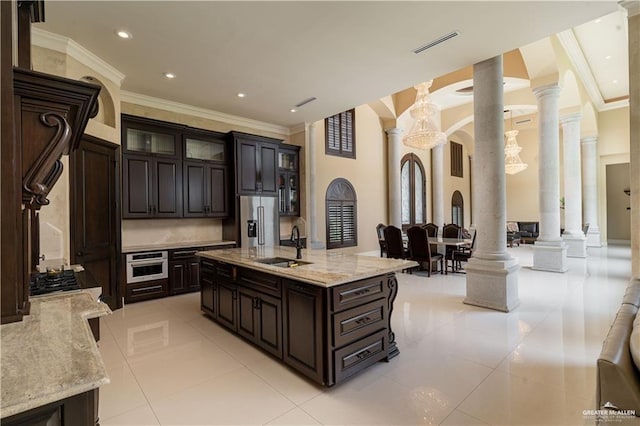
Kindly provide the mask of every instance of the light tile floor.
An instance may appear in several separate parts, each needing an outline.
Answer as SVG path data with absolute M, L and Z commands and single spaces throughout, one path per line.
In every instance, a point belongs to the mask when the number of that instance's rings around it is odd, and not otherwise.
M 100 411 L 101 425 L 303 425 L 442 424 L 449 425 L 520 424 L 541 425 L 594 424 L 582 411 L 594 408 L 595 363 L 605 336 L 619 306 L 630 275 L 630 251 L 628 247 L 589 248 L 589 259 L 569 259 L 570 271 L 564 274 L 532 271 L 532 246 L 522 246 L 509 249 L 522 266 L 519 276 L 520 307 L 507 314 L 464 305 L 465 275 L 399 275 L 399 291 L 391 320 L 401 354 L 387 363 L 381 362 L 344 384 L 328 390 L 314 385 L 239 338 L 235 337 L 200 313 L 198 293 L 127 305 L 102 321 L 102 338 L 99 344 L 112 383 L 100 389 Z

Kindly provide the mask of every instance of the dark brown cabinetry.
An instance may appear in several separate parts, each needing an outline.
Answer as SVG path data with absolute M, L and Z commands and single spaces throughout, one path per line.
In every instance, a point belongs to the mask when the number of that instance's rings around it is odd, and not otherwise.
M 299 147 L 293 146 L 289 146 L 285 147 L 281 145 L 278 152 L 278 184 L 279 212 L 281 216 L 300 216 L 299 205 L 299 174 L 298 170 L 299 166 Z
M 200 263 L 198 257 L 194 254 L 198 251 L 203 250 L 200 248 L 192 248 L 188 249 L 169 250 L 169 290 L 171 295 L 188 292 L 197 291 L 200 287 Z
M 325 361 L 323 351 L 324 336 L 323 317 L 326 304 L 323 299 L 323 290 L 319 287 L 302 285 L 294 281 L 284 280 L 283 291 L 283 335 L 284 339 L 283 356 L 284 362 L 315 381 L 321 384 L 324 380 Z
M 155 157 L 144 155 L 138 155 L 124 154 L 123 179 L 124 183 L 123 196 L 123 218 L 174 218 L 182 216 L 182 162 L 176 159 Z
M 313 380 L 327 386 L 331 386 L 342 381 L 381 360 L 391 358 L 398 353 L 390 326 L 390 311 L 397 291 L 395 274 L 387 274 L 327 288 L 283 278 L 270 274 L 207 259 L 202 259 L 202 310 L 218 322 L 278 358 L 291 367 Z
M 224 134 L 196 129 L 185 126 L 138 117 L 122 115 L 122 135 L 124 148 L 123 163 L 123 217 L 127 219 L 140 218 L 217 217 L 222 218 L 229 216 L 229 191 L 227 143 Z
M 236 154 L 236 193 L 244 195 L 260 194 L 267 195 L 276 195 L 277 191 L 276 177 L 277 167 L 277 156 L 278 144 L 282 141 L 274 139 L 247 134 L 236 132 L 232 132 Z
M 215 164 L 206 164 L 201 162 L 185 161 L 183 165 L 184 169 L 183 191 L 184 193 L 184 217 L 225 217 L 229 215 L 228 203 L 228 198 L 226 189 L 228 185 L 227 170 L 226 166 Z

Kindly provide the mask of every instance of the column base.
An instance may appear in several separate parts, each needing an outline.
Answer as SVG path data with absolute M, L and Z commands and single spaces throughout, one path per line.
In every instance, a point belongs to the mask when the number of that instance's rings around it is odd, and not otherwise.
M 473 258 L 472 257 L 464 268 L 467 274 L 466 285 L 466 296 L 463 303 L 504 312 L 510 312 L 519 306 L 518 289 L 518 273 L 520 266 L 514 258 L 501 261 L 495 261 Z
M 595 230 L 590 227 L 587 233 L 586 238 L 586 243 L 587 247 L 602 247 L 601 236 L 601 234 L 598 227 L 595 227 Z
M 539 240 L 535 242 L 533 249 L 533 265 L 532 269 L 536 270 L 565 273 L 568 269 L 567 262 L 567 247 L 563 241 L 553 242 L 541 241 Z
M 578 234 L 563 234 L 562 238 L 567 247 L 567 257 L 582 258 L 587 258 L 586 244 L 586 240 L 584 234 L 580 233 Z

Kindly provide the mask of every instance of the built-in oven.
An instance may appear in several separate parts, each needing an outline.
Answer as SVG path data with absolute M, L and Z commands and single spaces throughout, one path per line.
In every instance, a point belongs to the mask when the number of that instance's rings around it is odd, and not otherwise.
M 168 258 L 167 251 L 158 251 L 156 252 L 133 253 L 126 255 L 126 260 L 127 282 L 129 284 L 168 278 Z

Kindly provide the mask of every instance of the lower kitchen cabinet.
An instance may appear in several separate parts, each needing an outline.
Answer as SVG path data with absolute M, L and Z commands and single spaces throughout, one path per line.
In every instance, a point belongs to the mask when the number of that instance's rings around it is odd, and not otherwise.
M 282 361 L 287 365 L 316 382 L 331 387 L 381 360 L 389 359 L 397 354 L 397 348 L 391 348 L 392 334 L 390 327 L 389 306 L 395 296 L 391 291 L 388 283 L 396 279 L 391 273 L 331 287 L 318 286 L 284 278 L 267 273 L 204 258 L 201 260 L 202 310 L 214 320 Z
M 237 333 L 268 352 L 278 357 L 282 357 L 282 317 L 281 308 L 282 304 L 280 299 L 239 286 L 237 294 L 238 316 Z
M 236 301 L 238 292 L 235 284 L 221 280 L 217 280 L 215 289 L 217 292 L 217 321 L 222 325 L 234 331 L 237 331 L 237 305 Z
M 324 328 L 322 323 L 324 306 L 323 292 L 320 287 L 299 284 L 289 280 L 284 280 L 283 293 L 283 301 L 284 307 L 283 316 L 284 338 L 283 361 L 316 382 L 323 382 L 324 361 L 323 354 L 323 332 Z
M 191 249 L 170 250 L 169 255 L 169 281 L 170 293 L 173 295 L 188 292 L 200 290 L 200 263 L 195 253 L 202 250 L 201 248 L 193 248 Z

